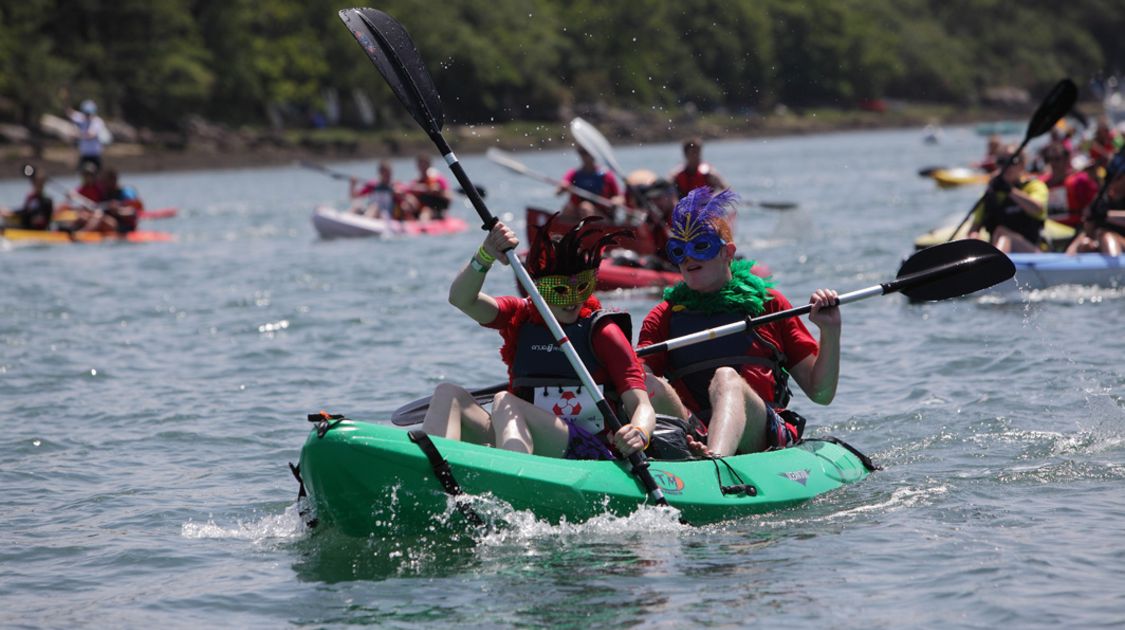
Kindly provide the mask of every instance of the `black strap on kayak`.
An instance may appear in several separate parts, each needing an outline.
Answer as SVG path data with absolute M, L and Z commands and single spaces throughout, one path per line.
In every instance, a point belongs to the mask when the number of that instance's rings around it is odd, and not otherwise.
M 421 430 L 408 431 L 408 436 L 411 441 L 418 445 L 426 456 L 438 480 L 445 492 L 454 497 L 462 494 L 461 488 L 454 477 L 448 461 L 443 458 L 428 435 Z M 466 502 L 454 499 L 458 509 L 470 523 L 476 526 L 483 526 L 483 520 Z
M 757 496 L 757 488 L 751 484 L 747 484 L 733 467 L 721 457 L 711 457 L 710 459 L 713 463 L 715 467 L 716 477 L 721 492 L 724 496 L 729 495 L 734 495 Z M 739 483 L 732 485 L 723 485 L 718 462 L 722 462 L 726 466 L 731 476 Z
M 318 438 L 323 438 L 326 432 L 348 418 L 341 414 L 329 414 L 323 410 L 315 414 L 308 414 L 307 419 L 310 422 L 315 423 L 317 432 Z
M 309 515 L 311 511 L 308 506 L 308 495 L 300 473 L 300 465 L 295 465 L 290 462 L 288 465 L 291 472 L 299 484 L 299 489 L 297 501 L 298 511 L 299 515 L 305 523 L 307 527 L 312 528 L 316 527 L 318 523 L 318 519 Z
M 826 436 L 821 438 L 809 438 L 802 441 L 821 441 L 835 444 L 844 448 L 856 456 L 867 469 L 872 472 L 883 469 L 877 465 L 867 456 L 854 447 L 842 440 L 833 436 Z

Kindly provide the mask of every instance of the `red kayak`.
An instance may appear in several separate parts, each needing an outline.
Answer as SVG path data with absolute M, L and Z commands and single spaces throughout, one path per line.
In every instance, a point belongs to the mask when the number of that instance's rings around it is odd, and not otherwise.
M 622 289 L 659 289 L 679 283 L 683 277 L 678 271 L 667 269 L 661 261 L 655 257 L 656 246 L 651 227 L 646 224 L 638 226 L 628 226 L 638 234 L 635 238 L 622 240 L 622 248 L 609 253 L 599 266 L 597 289 L 603 291 Z M 527 232 L 528 242 L 532 241 L 553 213 L 542 209 L 529 207 L 527 211 Z M 768 277 L 772 273 L 767 266 L 759 262 L 751 270 L 760 277 Z M 556 222 L 552 230 L 562 233 L 574 226 Z
M 139 214 L 139 219 L 149 219 L 153 220 L 158 219 L 165 219 L 174 218 L 178 212 L 178 208 L 159 208 L 161 209 L 145 210 L 141 210 Z

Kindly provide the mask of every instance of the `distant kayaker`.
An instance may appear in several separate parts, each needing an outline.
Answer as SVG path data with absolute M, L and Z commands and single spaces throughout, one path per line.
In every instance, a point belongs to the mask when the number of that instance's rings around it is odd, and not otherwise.
M 1108 176 L 1113 178 L 1107 186 L 1104 198 L 1096 207 L 1092 206 L 1087 208 L 1084 219 L 1083 229 L 1068 247 L 1067 254 L 1098 252 L 1112 256 L 1120 256 L 1125 249 L 1125 171 L 1125 160 L 1118 155 L 1110 164 Z M 1113 162 L 1122 162 L 1120 171 L 1113 169 Z
M 568 193 L 568 186 L 578 188 L 620 204 L 623 200 L 621 189 L 615 176 L 610 172 L 601 168 L 593 156 L 583 146 L 577 146 L 576 150 L 580 160 L 580 165 L 567 171 L 562 180 L 567 186 L 560 186 L 556 194 Z M 614 218 L 614 207 L 601 204 L 596 204 L 571 192 L 569 197 L 561 212 L 560 221 L 570 224 L 589 216 L 601 216 L 611 220 Z
M 705 426 L 706 445 L 690 434 L 687 442 L 698 453 L 725 456 L 787 446 L 801 439 L 805 420 L 785 408 L 789 400 L 788 376 L 792 376 L 812 401 L 826 406 L 833 400 L 838 383 L 841 324 L 836 291 L 818 288 L 809 299 L 813 307 L 808 319 L 820 328 L 820 341 L 815 340 L 799 318 L 786 318 L 747 331 L 643 357 L 651 373 L 648 387 L 657 413 L 677 416 Z M 665 290 L 664 299 L 644 319 L 638 346 L 643 347 L 713 327 L 791 308 L 789 301 L 767 280 L 752 274 L 753 260 L 735 260 L 736 246 L 725 218 L 738 199 L 730 190 L 714 195 L 709 187 L 699 187 L 680 200 L 672 214 L 668 255 L 678 265 L 685 281 Z
M 1058 222 L 1074 227 L 1078 226 L 1082 221 L 1083 212 L 1097 195 L 1098 185 L 1085 171 L 1075 171 L 1072 166 L 1072 153 L 1066 146 L 1060 143 L 1050 143 L 1041 154 L 1050 171 L 1039 178 L 1048 186 L 1048 199 L 1047 204 L 1049 217 Z
M 992 134 L 987 138 L 986 149 L 986 153 L 983 159 L 972 165 L 982 171 L 990 173 L 996 169 L 998 165 L 996 157 L 998 153 L 1004 146 L 1001 137 L 997 134 Z
M 968 234 L 968 238 L 976 238 L 983 227 L 988 230 L 992 245 L 1004 252 L 1038 252 L 1043 227 L 1047 216 L 1048 189 L 1045 183 L 1026 174 L 1024 167 L 1026 156 L 1022 153 L 1013 157 L 1016 147 L 1007 145 L 997 156 L 998 163 L 1003 164 L 1011 158 L 1010 165 L 991 179 L 984 197 L 974 210 Z
M 432 168 L 430 156 L 426 154 L 419 154 L 416 158 L 416 165 L 419 173 L 418 178 L 409 184 L 402 192 L 404 193 L 401 205 L 406 219 L 442 219 L 452 202 L 452 195 L 448 181 L 436 169 Z
M 99 175 L 98 182 L 102 192 L 102 201 L 100 205 L 105 213 L 114 219 L 116 232 L 123 234 L 135 231 L 138 225 L 139 213 L 144 208 L 142 203 L 133 187 L 120 185 L 117 171 L 112 168 L 105 168 Z
M 46 181 L 46 174 L 41 170 L 36 170 L 30 179 L 32 189 L 26 197 L 21 207 L 13 210 L 0 207 L 0 216 L 3 220 L 0 224 L 30 230 L 47 230 L 50 226 L 53 214 L 53 201 L 51 197 L 45 194 L 44 189 Z
M 77 145 L 79 156 L 77 168 L 80 172 L 86 163 L 94 164 L 100 171 L 102 163 L 103 146 L 111 141 L 112 137 L 103 119 L 97 115 L 97 107 L 93 100 L 87 99 L 81 103 L 78 111 L 68 110 L 68 117 L 77 127 L 78 134 Z
M 631 346 L 628 314 L 604 312 L 594 293 L 602 250 L 626 231 L 607 231 L 590 224 L 599 218 L 588 218 L 560 237 L 549 237 L 551 222 L 540 231 L 528 254 L 527 270 L 579 355 L 624 425 L 611 435 L 588 391 L 584 391 L 565 355 L 556 346 L 552 336 L 530 299 L 511 296 L 493 297 L 480 291 L 486 275 L 503 250 L 513 252 L 518 240 L 513 231 L 501 222 L 495 225 L 476 254 L 455 279 L 449 291 L 449 302 L 481 325 L 498 330 L 504 341 L 499 354 L 508 367 L 509 390 L 494 396 L 491 415 L 462 387 L 444 382 L 436 388 L 422 427 L 427 434 L 491 445 L 508 450 L 569 459 L 615 459 L 648 447 L 656 419 L 645 388 L 644 369 Z
M 692 137 L 683 141 L 682 150 L 685 162 L 670 174 L 669 178 L 676 186 L 679 198 L 686 196 L 689 192 L 697 188 L 705 186 L 717 191 L 727 189 L 727 185 L 720 175 L 716 172 L 710 164 L 702 161 L 702 154 L 703 140 L 698 137 Z
M 366 205 L 355 207 L 354 212 L 373 218 L 402 218 L 400 206 L 401 196 L 395 189 L 392 167 L 389 161 L 381 160 L 378 164 L 378 178 L 366 181 L 363 185 L 359 187 L 359 180 L 353 176 L 349 181 L 349 195 L 354 200 L 358 198 L 366 197 Z

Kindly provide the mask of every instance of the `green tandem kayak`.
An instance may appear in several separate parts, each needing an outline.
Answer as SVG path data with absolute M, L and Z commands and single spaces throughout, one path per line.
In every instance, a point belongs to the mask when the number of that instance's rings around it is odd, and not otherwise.
M 383 530 L 422 531 L 448 512 L 449 500 L 427 456 L 402 428 L 342 419 L 321 435 L 314 428 L 300 454 L 299 477 L 313 502 L 318 520 L 351 536 L 365 536 Z M 714 460 L 650 461 L 652 474 L 671 505 L 679 510 L 684 521 L 695 526 L 796 505 L 867 476 L 872 463 L 859 452 L 833 438 L 809 439 L 786 449 Z M 517 510 L 526 510 L 550 522 L 580 522 L 607 512 L 625 516 L 647 501 L 647 496 L 624 462 L 567 460 L 522 454 L 434 437 L 432 441 L 463 492 L 473 496 L 489 493 Z M 753 487 L 748 491 L 724 494 L 720 486 Z

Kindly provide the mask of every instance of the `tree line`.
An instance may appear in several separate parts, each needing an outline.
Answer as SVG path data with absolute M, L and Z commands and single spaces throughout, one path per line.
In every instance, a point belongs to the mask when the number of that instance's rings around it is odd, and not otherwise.
M 701 110 L 763 111 L 778 105 L 852 108 L 865 99 L 889 98 L 963 104 L 975 103 L 989 86 L 1011 86 L 1042 94 L 1063 75 L 1082 85 L 1097 74 L 1125 71 L 1125 15 L 1117 0 L 1026 1 L 1016 4 L 1000 0 L 632 0 L 628 2 L 527 0 L 461 0 L 450 4 L 418 0 L 388 0 L 377 5 L 406 25 L 428 65 L 452 121 L 470 123 L 558 119 L 561 107 L 598 103 L 616 107 L 673 111 L 690 105 Z M 404 113 L 338 19 L 339 0 L 114 0 L 20 0 L 0 5 L 0 118 L 30 126 L 43 112 L 57 113 L 87 97 L 96 100 L 104 114 L 155 129 L 177 129 L 190 114 L 229 125 L 284 126 L 311 124 L 388 127 L 409 124 Z

